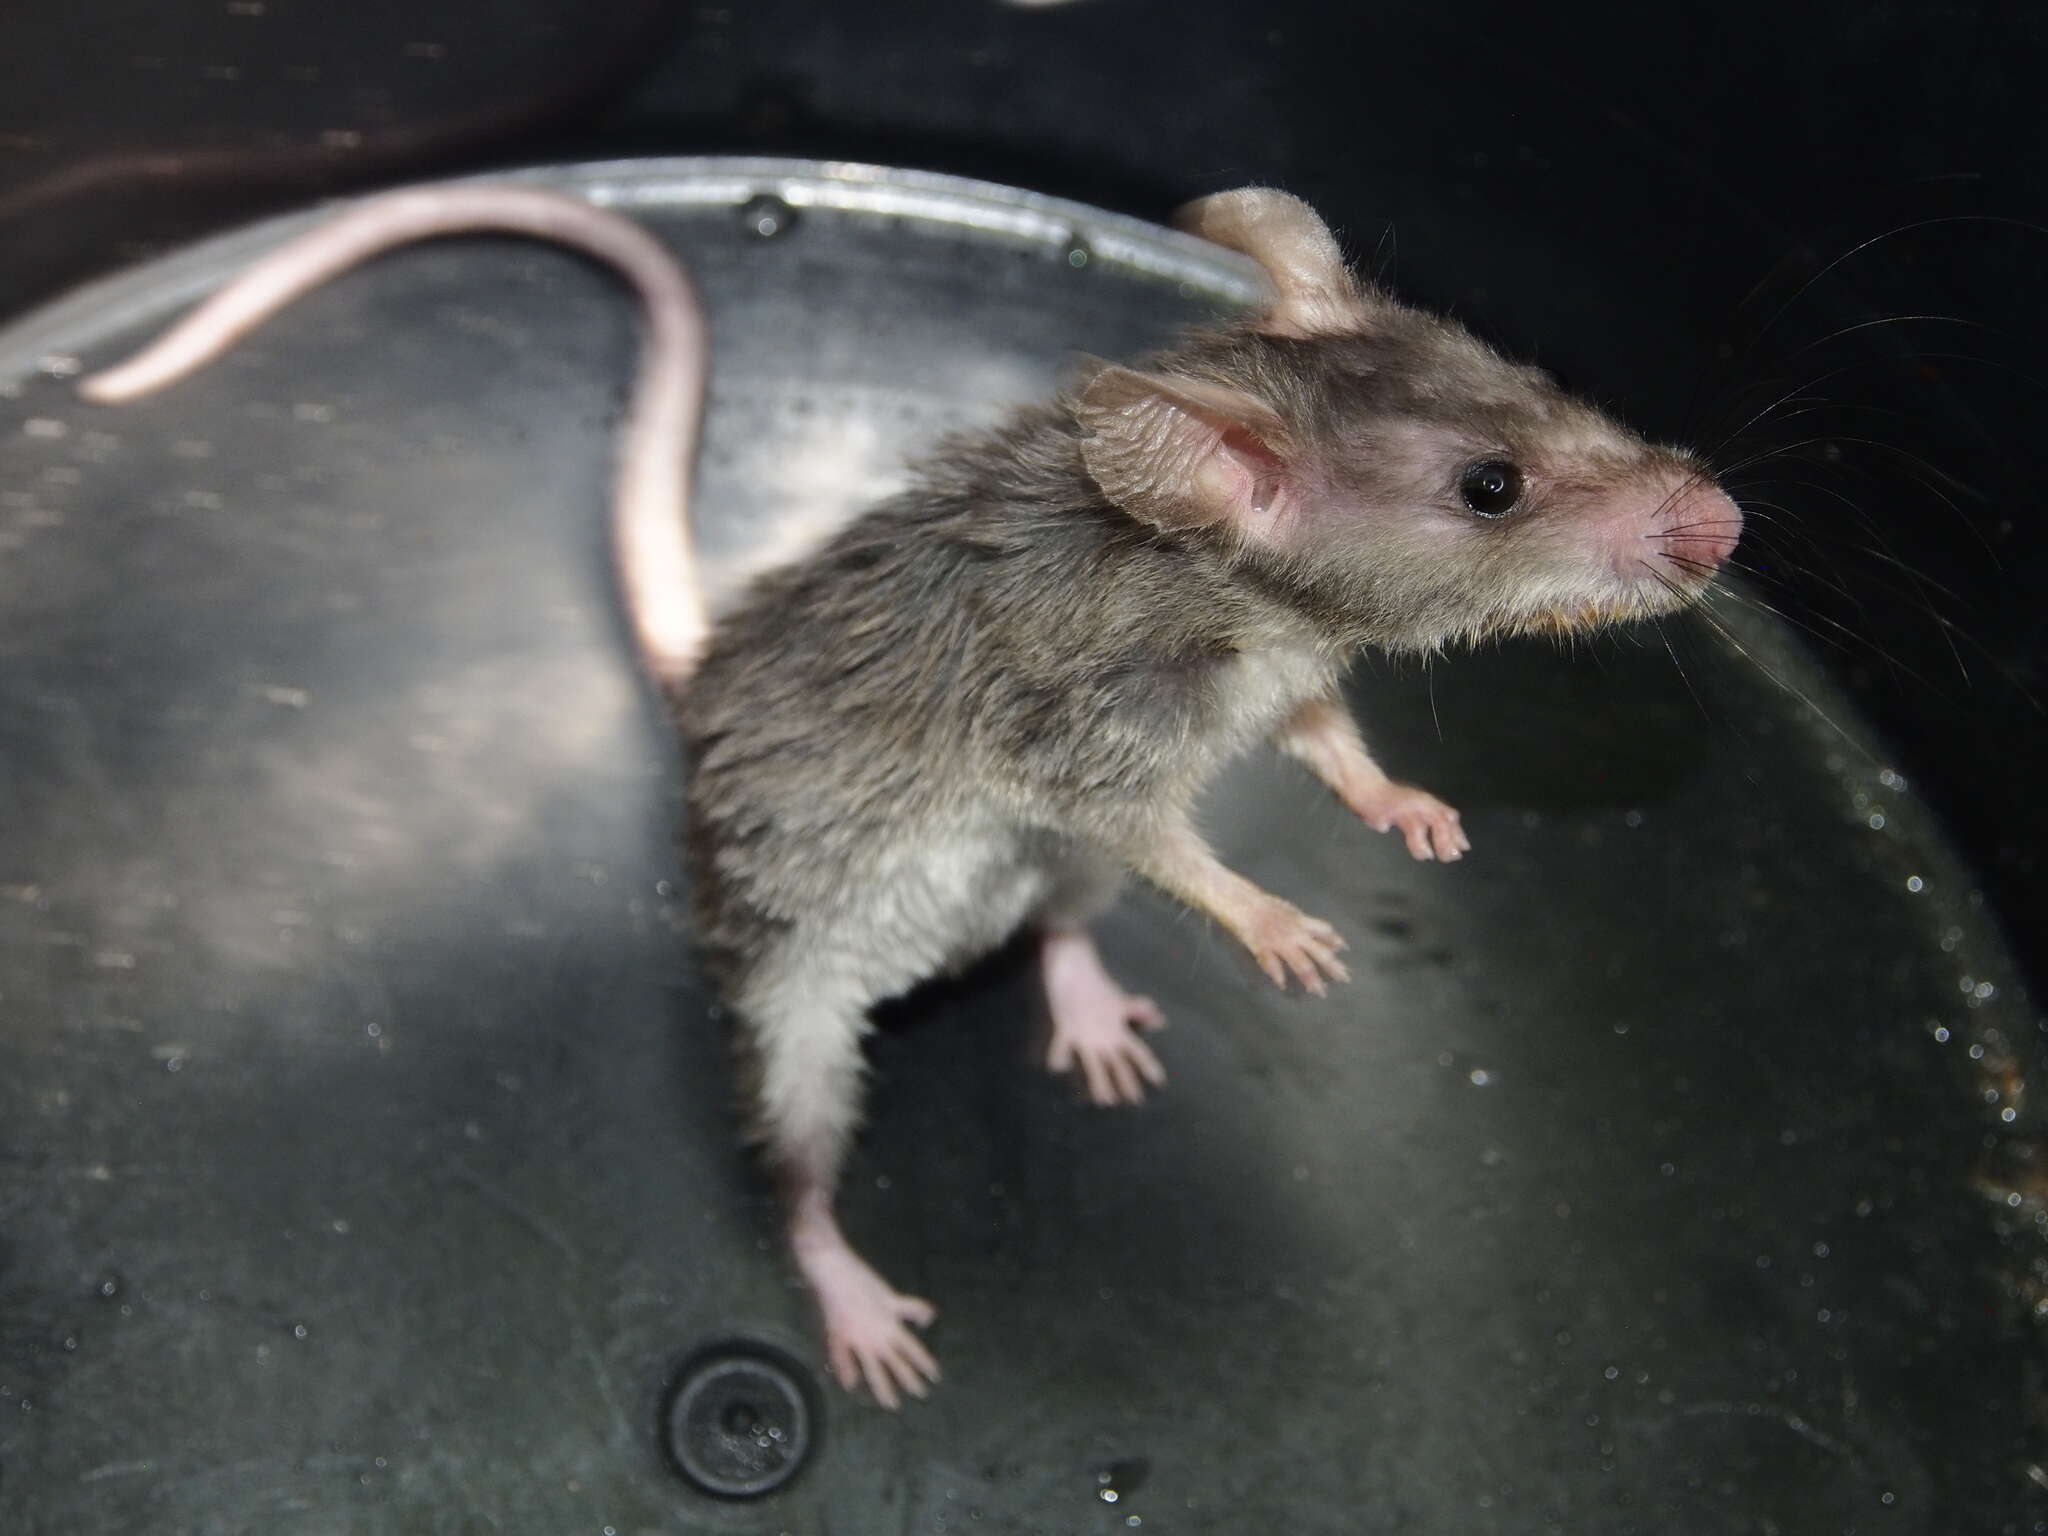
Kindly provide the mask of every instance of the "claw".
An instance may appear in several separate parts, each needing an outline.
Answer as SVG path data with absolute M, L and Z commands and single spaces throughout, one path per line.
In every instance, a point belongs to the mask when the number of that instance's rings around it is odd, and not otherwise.
M 1471 848 L 1457 811 L 1434 796 L 1414 786 L 1387 781 L 1349 796 L 1350 808 L 1375 831 L 1398 831 L 1411 855 L 1419 861 L 1454 862 Z
M 1286 990 L 1289 975 L 1300 982 L 1304 990 L 1317 997 L 1327 996 L 1327 981 L 1349 982 L 1349 971 L 1336 956 L 1347 944 L 1330 924 L 1308 916 L 1277 897 L 1265 896 L 1240 935 L 1265 975 L 1282 990 Z

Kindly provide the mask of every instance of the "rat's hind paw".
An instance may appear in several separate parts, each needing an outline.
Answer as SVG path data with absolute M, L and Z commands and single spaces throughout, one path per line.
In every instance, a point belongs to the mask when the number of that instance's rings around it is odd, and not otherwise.
M 1167 1082 L 1165 1069 L 1138 1031 L 1163 1029 L 1166 1021 L 1158 1007 L 1148 998 L 1117 994 L 1089 1010 L 1063 1005 L 1060 997 L 1053 997 L 1054 1035 L 1047 1057 L 1047 1069 L 1058 1075 L 1078 1065 L 1090 1101 L 1099 1106 L 1143 1103 L 1145 1082 L 1160 1088 Z
M 929 1301 L 895 1292 L 869 1267 L 849 1251 L 825 1273 L 811 1276 L 824 1319 L 827 1353 L 833 1374 L 843 1388 L 854 1393 L 863 1382 L 880 1407 L 894 1411 L 904 1393 L 922 1400 L 941 1375 L 934 1356 L 910 1328 L 928 1326 L 937 1313 Z
M 1251 914 L 1240 936 L 1263 973 L 1284 991 L 1290 974 L 1309 992 L 1319 997 L 1326 994 L 1325 977 L 1339 981 L 1349 981 L 1349 973 L 1337 956 L 1347 943 L 1330 924 L 1309 916 L 1282 899 L 1265 894 L 1261 905 Z
M 1373 788 L 1346 796 L 1350 809 L 1376 831 L 1398 830 L 1412 856 L 1419 860 L 1455 861 L 1472 846 L 1462 827 L 1459 813 L 1440 799 L 1414 786 L 1387 781 Z
M 909 1327 L 928 1323 L 934 1314 L 929 1303 L 913 1297 L 895 1297 L 893 1307 L 827 1325 L 827 1346 L 834 1376 L 849 1393 L 863 1382 L 880 1407 L 893 1411 L 900 1405 L 899 1391 L 922 1400 L 941 1375 L 934 1356 Z
M 1078 1066 L 1090 1101 L 1101 1106 L 1142 1103 L 1145 1082 L 1162 1088 L 1167 1073 L 1139 1032 L 1164 1028 L 1165 1017 L 1151 999 L 1127 995 L 1103 969 L 1092 943 L 1081 930 L 1055 930 L 1047 934 L 1043 952 L 1043 973 L 1053 1024 L 1053 1037 L 1047 1056 L 1047 1068 L 1057 1075 Z

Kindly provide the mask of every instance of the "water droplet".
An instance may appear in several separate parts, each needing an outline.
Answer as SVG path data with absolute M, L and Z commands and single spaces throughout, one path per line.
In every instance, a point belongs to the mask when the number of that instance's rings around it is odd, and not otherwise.
M 294 1337 L 302 1340 L 308 1337 L 308 1330 L 303 1323 L 294 1324 L 293 1331 Z
M 1117 1503 L 1121 1496 L 1117 1489 L 1110 1487 L 1105 1487 L 1099 1490 L 1098 1496 L 1102 1502 L 1113 1504 Z
M 1470 1082 L 1476 1086 L 1487 1086 L 1494 1080 L 1488 1069 L 1480 1068 L 1475 1068 L 1468 1074 Z
M 1624 813 L 1624 824 L 1631 828 L 1640 828 L 1644 823 L 1645 817 L 1641 810 L 1631 809 Z
M 745 202 L 738 211 L 742 228 L 759 238 L 772 239 L 786 232 L 796 223 L 797 213 L 783 199 L 769 194 L 759 194 Z
M 1604 1369 L 1603 1375 L 1606 1380 L 1611 1381 L 1617 1380 L 1620 1374 L 1619 1368 L 1611 1365 Z
M 1873 811 L 1868 818 L 1868 826 L 1874 830 L 1882 830 L 1887 824 L 1886 815 L 1881 811 Z
M 1078 234 L 1070 237 L 1064 251 L 1064 261 L 1072 268 L 1078 269 L 1086 267 L 1092 259 L 1092 253 L 1086 241 Z
M 23 423 L 23 431 L 29 437 L 43 439 L 57 439 L 65 437 L 68 433 L 68 425 L 62 421 L 48 418 L 31 418 Z
M 1913 875 L 1908 877 L 1905 883 L 1908 891 L 1914 893 L 1918 893 L 1924 890 L 1926 884 L 1920 875 Z

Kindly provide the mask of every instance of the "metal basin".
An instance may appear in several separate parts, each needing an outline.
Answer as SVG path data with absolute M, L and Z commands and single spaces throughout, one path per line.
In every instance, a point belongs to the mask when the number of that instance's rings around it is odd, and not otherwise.
M 801 1379 L 818 1361 L 763 1181 L 736 1145 L 723 1022 L 694 977 L 673 834 L 683 765 L 622 643 L 600 519 L 634 318 L 612 283 L 571 256 L 503 240 L 406 250 L 305 301 L 208 373 L 132 409 L 75 404 L 76 360 L 109 361 L 303 219 L 222 239 L 74 297 L 0 339 L 0 1504 L 18 1531 L 1677 1532 L 1965 1529 L 1956 1488 L 2018 1498 L 2010 1427 L 2024 1397 L 2018 1327 L 2037 1294 L 2005 1246 L 2040 1206 L 2007 1159 L 2037 1036 L 2005 949 L 1930 819 L 1798 643 L 1736 602 L 1697 624 L 1561 651 L 1535 644 L 1357 675 L 1356 708 L 1389 763 L 1463 807 L 1477 849 L 1460 866 L 1415 865 L 1278 760 L 1248 761 L 1216 787 L 1209 820 L 1229 861 L 1347 932 L 1357 980 L 1325 1003 L 1278 997 L 1202 924 L 1139 892 L 1104 925 L 1111 966 L 1167 1008 L 1170 1091 L 1138 1113 L 1091 1111 L 1031 1065 L 1038 1002 L 1026 957 L 1010 953 L 894 1009 L 875 1044 L 872 1119 L 843 1202 L 849 1228 L 888 1274 L 940 1303 L 941 1395 L 892 1417 Z M 906 452 L 1050 386 L 1069 348 L 1128 355 L 1250 294 L 1238 260 L 1114 215 L 974 183 L 842 164 L 690 159 L 535 172 L 634 212 L 684 253 L 704 286 L 718 345 L 700 501 L 718 562 L 826 524 L 890 485 Z M 778 1381 L 808 1454 L 774 1490 L 728 1499 L 679 1474 L 678 1374 L 728 1342 Z

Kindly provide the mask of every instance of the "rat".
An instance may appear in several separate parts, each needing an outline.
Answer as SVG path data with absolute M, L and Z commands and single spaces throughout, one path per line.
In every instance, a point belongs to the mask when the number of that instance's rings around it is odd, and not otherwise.
M 631 221 L 572 197 L 504 186 L 425 187 L 370 199 L 265 258 L 136 359 L 80 385 L 96 401 L 132 399 L 199 366 L 300 293 L 383 249 L 430 235 L 506 230 L 572 245 L 621 271 L 641 295 L 648 336 L 622 435 L 613 519 L 623 598 L 643 661 L 664 692 L 690 764 L 685 821 L 697 945 L 736 1022 L 752 1131 L 780 1183 L 792 1256 L 820 1311 L 832 1374 L 891 1409 L 940 1379 L 924 1330 L 936 1309 L 888 1284 L 853 1248 L 835 1216 L 836 1185 L 858 1121 L 870 1009 L 1033 928 L 1053 1028 L 1046 1061 L 1100 1105 L 1137 1104 L 1166 1077 L 1148 1037 L 1166 1022 L 1153 1001 L 1127 993 L 1105 968 L 1087 929 L 1132 874 L 1216 921 L 1276 986 L 1317 994 L 1347 979 L 1338 929 L 1229 870 L 1199 832 L 1198 796 L 1225 761 L 1263 741 L 1298 760 L 1370 828 L 1397 833 L 1415 858 L 1454 861 L 1471 847 L 1456 810 L 1375 763 L 1338 690 L 1362 650 L 1417 655 L 1511 634 L 1565 634 L 1674 611 L 1699 600 L 1738 540 L 1743 514 L 1688 451 L 1652 444 L 1527 366 L 1354 275 L 1326 224 L 1299 198 L 1256 186 L 1200 199 L 1179 215 L 1182 228 L 1254 258 L 1271 284 L 1269 301 L 1129 365 L 1088 358 L 1054 398 L 939 446 L 899 492 L 752 582 L 714 618 L 696 576 L 686 506 L 708 364 L 703 314 L 687 276 L 662 244 Z

